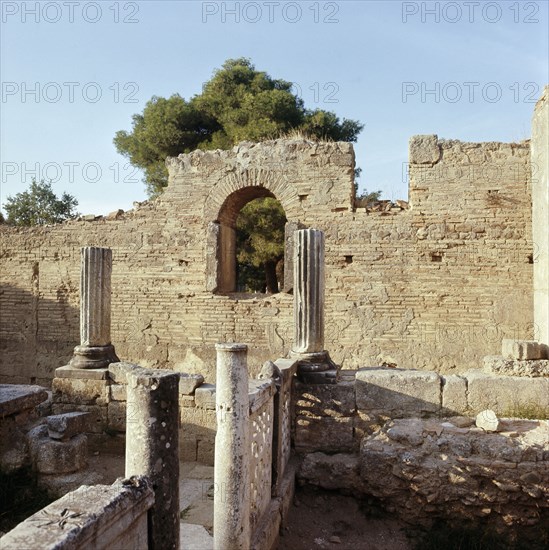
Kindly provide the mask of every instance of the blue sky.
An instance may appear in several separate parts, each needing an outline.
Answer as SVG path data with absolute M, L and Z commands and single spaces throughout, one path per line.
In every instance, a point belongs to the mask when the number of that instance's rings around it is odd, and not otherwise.
M 399 1 L 235 2 L 161 1 L 141 2 L 62 2 L 1 2 L 0 49 L 2 91 L 0 131 L 0 202 L 29 186 L 32 177 L 52 179 L 55 192 L 68 191 L 79 199 L 79 212 L 103 214 L 146 198 L 141 178 L 116 151 L 112 142 L 116 130 L 131 129 L 131 119 L 153 95 L 168 96 L 176 92 L 187 98 L 201 91 L 201 87 L 228 58 L 247 57 L 273 77 L 292 81 L 307 107 L 332 110 L 340 117 L 357 119 L 366 125 L 355 146 L 357 165 L 363 169 L 359 187 L 383 192 L 384 198 L 407 198 L 405 166 L 410 135 L 437 133 L 439 137 L 469 141 L 518 141 L 529 138 L 533 107 L 549 77 L 548 2 L 403 2 Z

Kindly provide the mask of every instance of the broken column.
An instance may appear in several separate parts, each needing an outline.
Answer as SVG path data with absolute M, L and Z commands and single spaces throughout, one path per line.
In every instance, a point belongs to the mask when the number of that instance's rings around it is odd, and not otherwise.
M 70 366 L 74 368 L 106 368 L 110 363 L 119 361 L 111 342 L 111 288 L 112 252 L 109 248 L 85 247 L 81 249 L 80 315 L 80 345 L 75 347 Z
M 247 346 L 243 344 L 217 344 L 217 380 L 216 403 L 217 431 L 215 443 L 214 498 L 214 550 L 228 550 L 247 549 L 250 545 L 250 477 L 249 406 L 247 356 Z
M 299 361 L 298 374 L 304 381 L 314 383 L 326 383 L 335 382 L 337 374 L 337 369 L 324 348 L 324 232 L 314 229 L 303 229 L 295 232 L 294 237 L 294 341 L 290 356 Z
M 178 400 L 179 374 L 164 370 L 136 369 L 127 372 L 126 452 L 125 477 L 144 475 L 150 479 L 155 493 L 155 502 L 149 513 L 149 549 L 156 550 L 179 549 L 179 407 Z

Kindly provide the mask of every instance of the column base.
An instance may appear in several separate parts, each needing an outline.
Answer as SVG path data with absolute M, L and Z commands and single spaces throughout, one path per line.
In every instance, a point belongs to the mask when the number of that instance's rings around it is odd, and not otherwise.
M 74 350 L 73 357 L 69 363 L 70 367 L 81 369 L 89 369 L 106 368 L 109 364 L 120 361 L 115 352 L 114 346 L 110 345 L 103 346 L 76 346 Z
M 339 368 L 331 359 L 327 351 L 317 352 L 303 353 L 291 351 L 289 356 L 293 359 L 298 361 L 297 372 L 297 377 L 301 382 L 309 384 L 336 384 L 338 376 Z

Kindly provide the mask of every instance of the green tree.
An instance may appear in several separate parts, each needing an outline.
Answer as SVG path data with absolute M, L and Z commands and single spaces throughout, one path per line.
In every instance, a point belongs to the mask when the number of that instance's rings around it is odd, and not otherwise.
M 15 195 L 15 197 L 8 196 L 4 208 L 7 214 L 7 218 L 6 223 L 13 225 L 24 226 L 29 226 L 59 223 L 65 220 L 75 218 L 78 214 L 74 210 L 78 204 L 76 198 L 64 192 L 59 199 L 52 190 L 51 183 L 47 183 L 43 180 L 38 182 L 33 178 L 28 190 Z
M 363 126 L 359 121 L 344 119 L 340 121 L 334 113 L 318 109 L 312 110 L 306 109 L 302 100 L 291 91 L 292 83 L 284 80 L 274 79 L 265 72 L 257 71 L 249 59 L 228 59 L 221 69 L 214 72 L 213 77 L 205 84 L 201 93 L 187 100 L 176 94 L 167 99 L 155 96 L 146 104 L 142 113 L 133 116 L 132 130 L 116 132 L 114 143 L 119 153 L 127 157 L 131 164 L 143 170 L 145 175 L 144 181 L 150 196 L 157 196 L 167 184 L 167 171 L 164 163 L 166 156 L 174 156 L 200 148 L 206 150 L 221 148 L 226 150 L 242 140 L 258 141 L 279 136 L 292 130 L 300 130 L 311 137 L 341 141 L 355 141 Z
M 239 286 L 247 288 L 248 290 L 272 293 L 278 292 L 277 264 L 284 258 L 284 232 L 286 217 L 280 202 L 272 198 L 260 198 L 252 201 L 245 205 L 241 211 L 237 220 L 238 278 Z

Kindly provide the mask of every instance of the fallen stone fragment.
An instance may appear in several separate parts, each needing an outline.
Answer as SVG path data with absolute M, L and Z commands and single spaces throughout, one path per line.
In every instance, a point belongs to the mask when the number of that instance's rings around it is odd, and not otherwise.
M 71 438 L 74 436 L 86 431 L 86 423 L 89 416 L 89 412 L 72 412 L 56 415 L 48 416 L 46 420 L 47 422 L 48 434 L 50 438 L 57 440 L 66 440 Z
M 500 422 L 494 411 L 487 409 L 479 413 L 476 418 L 476 426 L 483 429 L 488 432 L 494 432 L 498 431 Z

